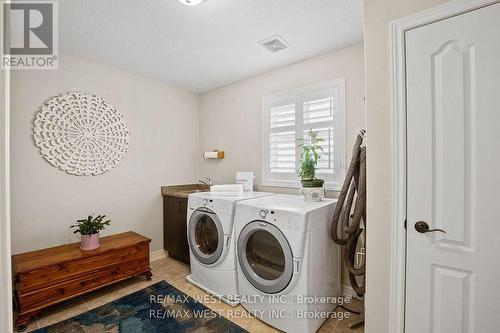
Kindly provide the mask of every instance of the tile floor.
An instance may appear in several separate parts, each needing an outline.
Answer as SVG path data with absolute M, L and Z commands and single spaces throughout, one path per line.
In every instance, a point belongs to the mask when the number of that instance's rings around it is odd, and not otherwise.
M 171 258 L 167 258 L 151 262 L 153 277 L 151 281 L 144 280 L 144 277 L 136 277 L 111 286 L 48 309 L 42 312 L 32 321 L 24 332 L 28 332 L 42 327 L 56 323 L 107 303 L 160 281 L 165 280 L 186 294 L 195 297 L 199 297 L 205 295 L 204 291 L 192 285 L 185 280 L 185 276 L 190 273 L 189 266 L 182 263 Z M 250 332 L 280 332 L 256 318 L 231 318 L 227 313 L 235 313 L 235 311 L 246 311 L 239 305 L 234 308 L 222 302 L 216 302 L 205 305 L 214 310 L 219 311 L 226 317 Z M 364 328 L 351 329 L 347 326 L 348 322 L 358 317 L 354 314 L 350 314 L 349 319 L 338 320 L 339 314 L 334 318 L 329 318 L 323 325 L 318 332 L 349 333 L 362 333 Z M 343 309 L 338 308 L 336 312 L 344 312 Z M 352 303 L 359 308 L 359 303 Z

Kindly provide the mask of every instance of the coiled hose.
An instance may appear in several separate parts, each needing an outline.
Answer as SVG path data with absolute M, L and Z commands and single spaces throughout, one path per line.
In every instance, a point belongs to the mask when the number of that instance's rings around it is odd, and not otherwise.
M 359 297 L 365 295 L 365 278 L 366 266 L 364 261 L 360 267 L 356 267 L 355 263 L 356 255 L 356 250 L 359 238 L 363 230 L 361 227 L 361 221 L 363 221 L 365 231 L 366 233 L 366 147 L 362 145 L 365 135 L 365 131 L 361 129 L 358 133 L 353 149 L 350 163 L 344 183 L 340 192 L 331 225 L 331 236 L 334 242 L 339 245 L 345 246 L 344 252 L 344 256 L 349 275 L 350 282 L 354 290 Z M 338 225 L 344 226 L 346 237 L 338 236 Z M 362 282 L 360 285 L 355 277 L 362 277 Z M 354 201 L 354 210 L 352 210 Z

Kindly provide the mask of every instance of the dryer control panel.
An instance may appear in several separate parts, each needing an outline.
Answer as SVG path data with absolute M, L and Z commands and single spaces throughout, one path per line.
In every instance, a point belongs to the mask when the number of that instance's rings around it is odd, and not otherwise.
M 290 212 L 286 212 L 269 209 L 261 208 L 256 208 L 254 212 L 254 216 L 258 219 L 271 223 L 281 228 L 285 228 L 292 231 L 307 231 L 305 220 L 303 216 L 298 216 L 295 214 L 290 214 Z

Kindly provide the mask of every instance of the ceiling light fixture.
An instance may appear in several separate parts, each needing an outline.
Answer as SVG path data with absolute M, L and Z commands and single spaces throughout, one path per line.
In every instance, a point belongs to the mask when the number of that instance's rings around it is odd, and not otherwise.
M 194 6 L 198 5 L 204 1 L 205 0 L 178 0 L 182 3 L 189 6 Z

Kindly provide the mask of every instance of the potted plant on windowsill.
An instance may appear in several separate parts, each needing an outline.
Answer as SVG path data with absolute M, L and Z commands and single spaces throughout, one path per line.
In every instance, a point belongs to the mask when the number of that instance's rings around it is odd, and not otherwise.
M 303 142 L 298 146 L 303 149 L 300 159 L 300 167 L 298 171 L 298 174 L 301 180 L 302 187 L 300 192 L 304 197 L 306 201 L 321 201 L 326 193 L 325 189 L 323 188 L 324 180 L 316 178 L 316 170 L 318 162 L 324 152 L 323 147 L 319 144 L 324 141 L 323 139 L 318 137 L 318 131 L 314 131 L 311 129 L 308 134 L 309 138 L 308 142 Z M 304 141 L 306 140 L 302 139 L 300 140 Z
M 104 230 L 106 226 L 109 226 L 111 221 L 109 220 L 103 221 L 106 216 L 104 215 L 99 215 L 95 218 L 91 214 L 85 219 L 77 220 L 77 224 L 70 226 L 70 228 L 75 228 L 74 233 L 81 233 L 81 243 L 80 248 L 85 251 L 88 251 L 97 249 L 100 247 L 99 234 L 100 230 Z

